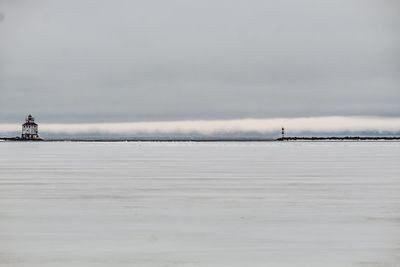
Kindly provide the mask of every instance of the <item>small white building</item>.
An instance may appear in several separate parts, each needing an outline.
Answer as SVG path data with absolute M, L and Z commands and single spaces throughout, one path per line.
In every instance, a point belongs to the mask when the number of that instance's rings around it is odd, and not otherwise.
M 40 139 L 39 135 L 38 134 L 38 125 L 34 122 L 34 118 L 29 114 L 30 115 L 26 118 L 26 122 L 22 125 L 22 130 L 21 139 L 30 140 L 35 140 Z

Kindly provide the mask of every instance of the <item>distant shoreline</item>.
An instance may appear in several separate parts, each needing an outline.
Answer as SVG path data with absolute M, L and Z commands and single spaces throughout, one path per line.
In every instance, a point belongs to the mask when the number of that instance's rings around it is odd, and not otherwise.
M 367 141 L 400 141 L 400 137 L 369 137 L 349 136 L 344 137 L 288 137 L 273 139 L 272 138 L 258 139 L 254 138 L 250 139 L 242 138 L 208 139 L 154 139 L 150 138 L 148 139 L 144 138 L 142 139 L 138 138 L 134 139 L 50 139 L 26 140 L 18 138 L 0 138 L 0 141 L 21 142 L 270 142 L 301 141 L 318 142 L 322 141 L 337 142 L 344 142 L 348 141 L 352 142 Z
M 335 137 L 286 137 L 275 139 L 277 141 L 400 141 L 400 137 L 369 137 L 355 136 L 337 137 L 333 136 Z

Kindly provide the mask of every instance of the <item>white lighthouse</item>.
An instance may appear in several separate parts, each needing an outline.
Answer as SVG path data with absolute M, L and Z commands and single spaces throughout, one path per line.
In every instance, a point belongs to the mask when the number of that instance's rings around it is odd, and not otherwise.
M 40 140 L 40 138 L 38 134 L 38 125 L 34 122 L 34 118 L 29 114 L 30 115 L 26 118 L 26 122 L 22 125 L 22 130 L 21 139 L 28 140 Z

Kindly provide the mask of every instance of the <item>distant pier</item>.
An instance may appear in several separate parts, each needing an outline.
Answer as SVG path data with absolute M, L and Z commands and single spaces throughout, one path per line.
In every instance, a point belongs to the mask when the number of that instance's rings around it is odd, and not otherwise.
M 275 140 L 278 141 L 400 141 L 400 137 L 369 137 L 353 136 L 349 136 L 341 137 L 334 136 L 330 137 L 282 137 Z

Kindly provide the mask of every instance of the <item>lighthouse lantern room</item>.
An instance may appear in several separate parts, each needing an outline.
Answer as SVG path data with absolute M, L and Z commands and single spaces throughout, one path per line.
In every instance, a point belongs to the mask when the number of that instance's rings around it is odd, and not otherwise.
M 40 139 L 38 133 L 38 125 L 34 122 L 34 118 L 29 113 L 29 115 L 26 119 L 24 124 L 22 126 L 22 130 L 21 139 L 30 140 L 35 140 Z

